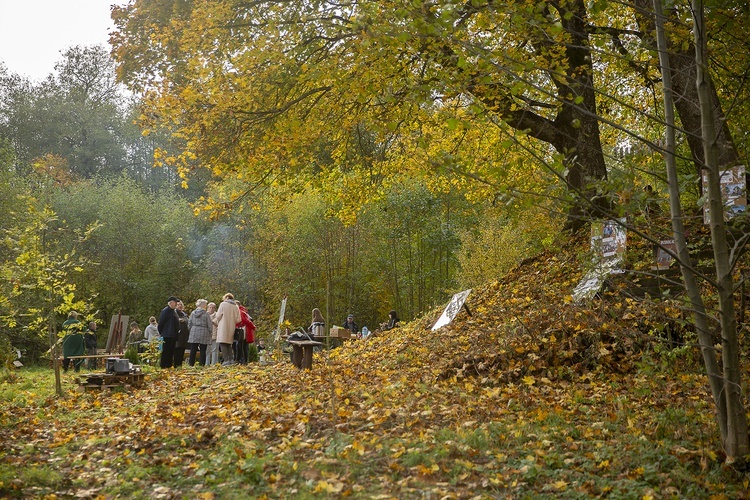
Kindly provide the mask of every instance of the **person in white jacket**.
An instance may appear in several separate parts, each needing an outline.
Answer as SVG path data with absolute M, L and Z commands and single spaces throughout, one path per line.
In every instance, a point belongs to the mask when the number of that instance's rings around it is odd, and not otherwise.
M 157 322 L 156 318 L 153 316 L 149 318 L 149 325 L 145 329 L 144 333 L 144 337 L 147 342 L 155 341 L 160 339 Z
M 223 296 L 223 300 L 218 309 L 215 318 L 217 325 L 217 340 L 223 360 L 222 366 L 226 366 L 235 364 L 232 348 L 234 337 L 235 325 L 241 321 L 240 311 L 231 293 L 228 293 Z

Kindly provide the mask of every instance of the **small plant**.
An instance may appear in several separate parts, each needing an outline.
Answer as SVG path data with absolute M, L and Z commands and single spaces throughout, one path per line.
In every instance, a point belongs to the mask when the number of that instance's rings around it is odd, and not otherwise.
M 248 362 L 258 362 L 259 360 L 259 355 L 257 347 L 254 343 L 248 345 Z
M 137 347 L 131 344 L 124 353 L 124 357 L 130 361 L 134 365 L 140 364 L 140 356 Z
M 2 372 L 0 372 L 0 381 L 11 383 L 16 383 L 19 379 L 18 375 L 16 372 L 16 367 L 14 363 L 17 358 L 16 350 L 9 344 L 4 342 L 5 343 L 0 344 L 0 362 L 2 362 Z
M 152 366 L 157 366 L 161 355 L 161 341 L 159 340 L 157 341 L 152 341 L 145 344 L 144 352 L 140 353 L 140 357 L 143 362 Z

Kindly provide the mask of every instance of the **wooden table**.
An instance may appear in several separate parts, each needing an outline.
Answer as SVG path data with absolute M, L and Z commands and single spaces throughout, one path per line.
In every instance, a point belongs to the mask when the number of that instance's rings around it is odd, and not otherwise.
M 322 342 L 306 340 L 288 340 L 288 343 L 293 346 L 292 357 L 292 363 L 298 368 L 303 369 L 312 369 L 313 350 L 315 346 L 323 346 Z

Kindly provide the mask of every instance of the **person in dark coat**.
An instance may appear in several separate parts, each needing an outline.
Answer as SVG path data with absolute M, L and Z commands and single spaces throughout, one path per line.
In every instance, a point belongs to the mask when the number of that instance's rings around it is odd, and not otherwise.
M 70 360 L 70 356 L 84 356 L 84 338 L 80 331 L 82 326 L 80 322 L 77 318 L 77 312 L 71 311 L 67 319 L 63 324 L 63 330 L 67 333 L 62 341 L 63 363 L 63 369 L 66 373 L 73 360 L 74 371 L 79 373 L 83 360 L 81 359 Z
M 88 326 L 88 330 L 84 334 L 84 342 L 87 355 L 97 355 L 97 349 L 98 339 L 96 334 L 97 326 L 96 321 L 91 321 Z M 88 358 L 88 369 L 93 370 L 98 368 L 97 358 Z
M 394 309 L 389 312 L 389 319 L 386 330 L 390 330 L 399 326 L 400 321 L 398 317 L 397 313 Z
M 158 330 L 163 340 L 163 346 L 160 359 L 160 368 L 169 368 L 173 366 L 179 329 L 179 318 L 176 312 L 177 303 L 180 300 L 173 296 L 170 296 L 166 307 L 161 312 L 158 321 Z
M 349 329 L 351 332 L 355 334 L 359 332 L 359 328 L 355 321 L 354 323 L 354 316 L 351 314 L 349 314 L 346 319 L 346 320 L 343 325 L 344 329 Z
M 175 347 L 174 360 L 173 367 L 179 367 L 183 364 L 185 355 L 185 350 L 189 348 L 189 343 L 190 329 L 188 324 L 189 318 L 188 314 L 184 310 L 184 306 L 183 302 L 178 300 L 175 311 L 178 315 L 179 321 L 178 337 Z

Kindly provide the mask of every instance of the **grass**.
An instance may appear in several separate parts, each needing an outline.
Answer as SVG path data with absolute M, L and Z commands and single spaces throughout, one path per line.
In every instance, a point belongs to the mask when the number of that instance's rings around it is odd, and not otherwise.
M 688 356 L 664 358 L 667 354 L 645 349 L 630 372 L 620 373 L 602 368 L 583 370 L 575 364 L 534 368 L 544 354 L 521 337 L 508 346 L 505 361 L 492 370 L 466 370 L 446 355 L 431 354 L 431 349 L 469 350 L 468 327 L 447 332 L 431 346 L 418 327 L 387 338 L 349 344 L 316 359 L 314 370 L 299 372 L 285 360 L 269 366 L 167 369 L 149 369 L 144 389 L 79 393 L 72 373 L 62 375 L 64 398 L 54 396 L 54 374 L 47 368 L 24 367 L 15 383 L 0 382 L 0 498 L 99 496 L 110 498 L 374 498 L 726 498 L 748 498 L 748 475 L 724 465 L 704 377 Z M 487 352 L 497 353 L 496 340 L 488 339 Z

